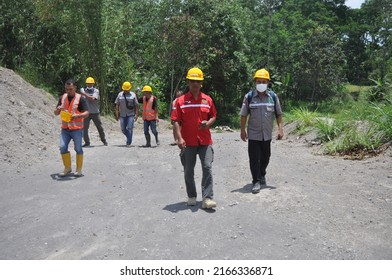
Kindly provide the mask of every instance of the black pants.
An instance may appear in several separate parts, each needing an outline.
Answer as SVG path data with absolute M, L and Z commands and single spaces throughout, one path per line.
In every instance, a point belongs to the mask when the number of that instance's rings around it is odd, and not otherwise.
M 266 175 L 266 169 L 268 165 L 271 154 L 271 140 L 265 141 L 248 140 L 248 151 L 250 167 L 251 172 L 252 176 L 252 182 L 253 184 L 260 180 L 260 179 Z
M 90 124 L 90 122 L 92 119 L 98 131 L 100 138 L 102 142 L 106 142 L 106 140 L 104 130 L 102 126 L 102 124 L 99 113 L 95 113 L 93 114 L 89 114 L 89 116 L 88 117 L 84 119 L 84 131 L 83 138 L 84 136 L 84 141 L 86 144 L 90 144 L 90 140 L 88 132 Z

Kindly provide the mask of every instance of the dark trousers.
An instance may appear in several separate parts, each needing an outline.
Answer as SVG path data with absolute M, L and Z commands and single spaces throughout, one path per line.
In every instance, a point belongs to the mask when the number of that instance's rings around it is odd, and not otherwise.
M 144 120 L 144 132 L 146 139 L 147 143 L 145 144 L 149 145 L 151 144 L 150 142 L 151 140 L 149 131 L 149 127 L 151 127 L 152 133 L 154 134 L 156 141 L 157 145 L 158 143 L 158 132 L 156 126 L 157 128 L 157 121 L 155 120 Z
M 101 141 L 104 142 L 106 141 L 105 134 L 102 125 L 99 112 L 94 114 L 89 114 L 89 116 L 88 117 L 84 119 L 84 135 L 83 133 L 84 141 L 85 143 L 90 144 L 90 139 L 88 133 L 89 128 L 90 124 L 90 122 L 92 119 L 98 131 Z
M 184 167 L 184 175 L 187 193 L 189 198 L 197 198 L 197 193 L 194 176 L 194 170 L 198 153 L 202 168 L 202 179 L 201 183 L 202 189 L 202 198 L 213 198 L 213 187 L 212 164 L 214 156 L 214 152 L 211 145 L 205 145 L 203 146 L 187 146 L 181 156 L 181 161 Z
M 271 154 L 271 140 L 265 141 L 248 140 L 248 151 L 250 167 L 251 172 L 252 176 L 252 182 L 253 184 L 260 180 L 260 179 L 266 175 L 266 169 L 268 165 Z

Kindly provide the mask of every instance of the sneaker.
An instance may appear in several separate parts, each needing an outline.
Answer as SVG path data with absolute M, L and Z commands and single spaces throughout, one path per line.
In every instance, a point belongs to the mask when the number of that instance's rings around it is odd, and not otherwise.
M 187 205 L 190 206 L 195 206 L 196 204 L 196 197 L 190 197 L 189 199 L 188 197 Z
M 253 194 L 259 193 L 261 188 L 260 182 L 255 182 L 257 183 L 253 184 L 252 191 Z
M 204 209 L 208 209 L 215 208 L 216 206 L 216 202 L 209 198 L 205 198 L 204 200 L 203 198 L 202 207 Z
M 90 143 L 86 143 L 81 147 L 89 147 L 90 145 Z
M 260 180 L 260 185 L 264 187 L 266 187 L 266 180 L 264 176 L 262 176 Z

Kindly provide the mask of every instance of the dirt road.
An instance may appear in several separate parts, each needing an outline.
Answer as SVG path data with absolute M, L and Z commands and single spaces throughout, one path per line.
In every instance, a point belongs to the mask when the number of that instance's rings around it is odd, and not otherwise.
M 213 166 L 215 195 L 218 206 L 216 211 L 203 211 L 200 204 L 200 187 L 198 188 L 199 200 L 197 207 L 185 206 L 186 195 L 182 170 L 178 155 L 178 148 L 168 144 L 172 141 L 170 130 L 161 133 L 161 146 L 149 149 L 138 147 L 144 143 L 144 138 L 140 129 L 135 132 L 134 147 L 124 148 L 124 138 L 117 129 L 108 133 L 109 146 L 105 147 L 99 142 L 96 133 L 92 138 L 94 146 L 85 149 L 84 177 L 60 179 L 56 175 L 63 167 L 56 147 L 58 139 L 48 146 L 42 160 L 18 169 L 5 160 L 1 162 L 0 182 L 2 191 L 0 199 L 0 259 L 392 259 L 392 159 L 390 151 L 381 156 L 361 161 L 347 161 L 342 159 L 315 155 L 304 143 L 292 137 L 272 144 L 272 156 L 267 176 L 268 187 L 255 195 L 251 193 L 246 143 L 239 140 L 239 133 L 213 133 L 215 158 Z M 198 161 L 196 168 L 196 183 L 200 186 L 201 169 Z

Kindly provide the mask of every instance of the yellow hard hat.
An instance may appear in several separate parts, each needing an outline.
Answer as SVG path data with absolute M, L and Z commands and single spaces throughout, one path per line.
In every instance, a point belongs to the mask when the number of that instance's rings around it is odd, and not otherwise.
M 89 76 L 86 80 L 86 84 L 94 84 L 95 83 L 94 78 L 90 77 Z
M 127 82 L 124 82 L 122 86 L 122 90 L 130 90 L 132 86 L 132 85 L 129 81 L 125 81 Z
M 152 89 L 149 85 L 145 85 L 142 90 L 142 92 L 151 92 L 152 94 Z
M 255 79 L 258 78 L 262 78 L 270 80 L 270 76 L 269 72 L 266 69 L 262 68 L 264 69 L 260 69 L 255 72 L 257 73 L 255 73 L 253 78 Z
M 186 78 L 190 80 L 196 80 L 200 81 L 204 80 L 203 72 L 198 68 L 194 67 L 196 68 L 191 68 L 188 72 Z

